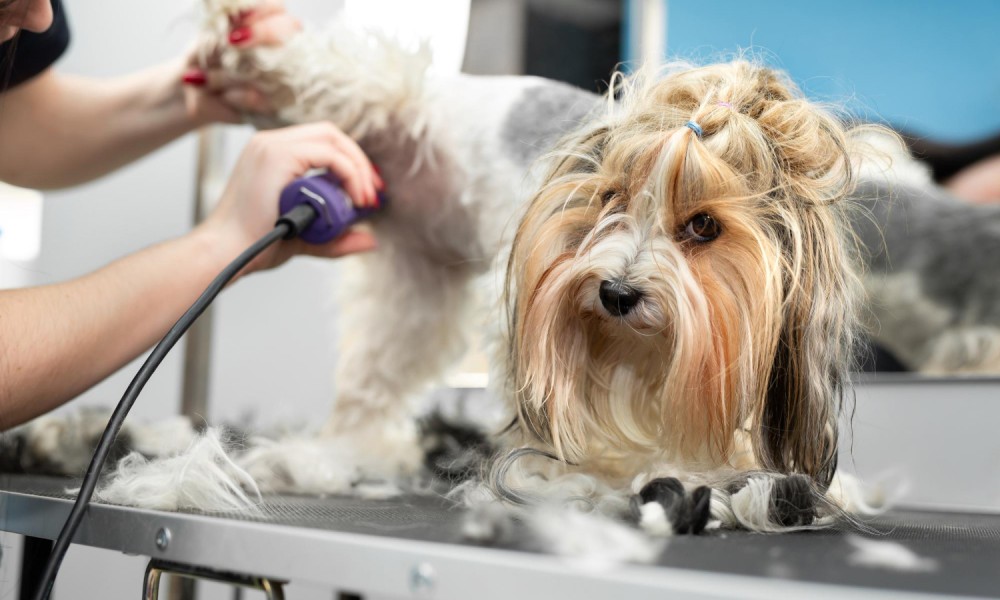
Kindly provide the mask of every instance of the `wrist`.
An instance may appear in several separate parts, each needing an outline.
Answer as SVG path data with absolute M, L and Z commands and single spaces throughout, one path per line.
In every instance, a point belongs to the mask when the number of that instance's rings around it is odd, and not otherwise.
M 243 228 L 239 220 L 230 220 L 218 214 L 213 214 L 188 234 L 190 241 L 204 259 L 205 263 L 212 271 L 214 276 L 260 239 L 270 228 L 265 229 L 258 234 L 252 233 Z M 244 275 L 273 266 L 273 249 L 265 252 L 249 263 L 231 282 L 235 281 Z
M 210 218 L 199 225 L 183 237 L 200 259 L 206 270 L 211 272 L 213 276 L 219 272 L 251 244 L 230 228 L 225 227 Z

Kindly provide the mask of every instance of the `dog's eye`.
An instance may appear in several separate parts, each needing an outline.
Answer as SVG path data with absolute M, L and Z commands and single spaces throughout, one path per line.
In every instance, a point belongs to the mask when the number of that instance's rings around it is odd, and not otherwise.
M 722 230 L 719 222 L 709 215 L 703 213 L 697 215 L 687 222 L 685 229 L 685 235 L 689 238 L 699 242 L 707 242 L 715 239 L 721 234 Z
M 606 206 L 617 196 L 617 192 L 614 190 L 605 190 L 601 195 L 601 200 L 602 206 Z

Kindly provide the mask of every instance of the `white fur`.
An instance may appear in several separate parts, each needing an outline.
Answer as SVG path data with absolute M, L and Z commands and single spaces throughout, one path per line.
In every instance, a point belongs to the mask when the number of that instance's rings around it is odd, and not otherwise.
M 598 513 L 547 507 L 531 512 L 528 525 L 541 542 L 545 551 L 571 559 L 582 568 L 589 570 L 603 569 L 624 562 L 652 563 L 664 548 L 663 541 L 648 537 L 637 530 Z
M 897 498 L 902 494 L 903 488 L 902 484 L 896 484 L 892 499 L 890 496 L 887 482 L 876 485 L 865 485 L 856 476 L 840 471 L 835 476 L 827 492 L 828 499 L 836 506 L 853 515 L 872 516 L 880 514 L 886 510 L 892 503 L 893 498 Z
M 754 476 L 749 478 L 745 486 L 734 494 L 730 495 L 720 490 L 713 490 L 711 506 L 711 513 L 713 518 L 718 520 L 726 527 L 741 527 L 757 531 L 775 531 L 779 529 L 770 520 L 769 513 L 771 494 L 773 487 L 773 481 L 771 477 L 765 476 Z
M 25 425 L 23 429 L 26 436 L 27 454 L 31 457 L 42 458 L 49 465 L 49 469 L 66 474 L 79 475 L 85 472 L 91 460 L 92 450 L 104 429 L 110 413 L 104 409 L 85 407 L 80 410 L 60 413 L 44 415 Z
M 223 444 L 218 430 L 210 428 L 182 453 L 150 461 L 138 453 L 132 453 L 121 460 L 108 482 L 95 493 L 95 499 L 102 502 L 129 505 L 162 510 L 198 510 L 208 512 L 253 510 L 260 501 L 260 493 L 253 478 L 233 461 Z
M 662 505 L 657 502 L 649 502 L 640 506 L 640 514 L 639 525 L 642 530 L 654 536 L 666 537 L 673 534 L 673 526 L 668 518 Z
M 44 415 L 14 430 L 10 433 L 23 436 L 25 441 L 20 468 L 30 472 L 42 469 L 45 473 L 79 476 L 85 472 L 91 461 L 93 452 L 106 427 L 110 414 L 106 408 L 84 407 L 78 410 L 66 411 Z M 148 456 L 160 456 L 176 454 L 189 446 L 195 440 L 195 432 L 188 419 L 181 417 L 174 417 L 148 424 L 137 424 L 126 422 L 119 433 L 119 439 L 127 441 L 132 449 Z
M 930 168 L 925 164 L 915 160 L 900 140 L 881 133 L 865 133 L 863 140 L 875 151 L 865 156 L 858 166 L 858 173 L 861 179 L 872 181 L 881 181 L 891 184 L 908 185 L 916 187 L 926 187 L 934 184 Z
M 848 557 L 847 564 L 864 567 L 916 573 L 936 571 L 939 567 L 938 562 L 931 558 L 921 557 L 907 547 L 895 542 L 870 539 L 863 538 L 855 535 L 847 536 L 848 541 L 854 548 L 854 552 Z
M 502 546 L 515 545 L 521 548 L 537 550 L 561 556 L 586 569 L 600 569 L 624 562 L 651 563 L 660 555 L 665 547 L 664 540 L 643 535 L 640 531 L 626 526 L 619 519 L 603 515 L 599 512 L 564 506 L 546 505 L 539 507 L 513 507 L 487 500 L 475 505 L 467 511 L 463 519 L 463 537 L 470 541 Z
M 129 423 L 127 430 L 131 436 L 133 447 L 137 452 L 147 456 L 163 456 L 179 454 L 193 445 L 196 440 L 197 435 L 188 418 L 180 416 L 166 418 L 150 423 Z
M 376 448 L 367 447 L 350 439 L 295 436 L 274 441 L 260 438 L 254 440 L 250 449 L 235 460 L 250 474 L 264 492 L 275 493 L 294 493 L 320 495 L 337 494 L 352 494 L 368 497 L 385 497 L 399 494 L 398 489 L 391 481 L 367 480 L 365 473 L 382 473 L 396 471 L 395 465 L 378 462 L 382 456 Z

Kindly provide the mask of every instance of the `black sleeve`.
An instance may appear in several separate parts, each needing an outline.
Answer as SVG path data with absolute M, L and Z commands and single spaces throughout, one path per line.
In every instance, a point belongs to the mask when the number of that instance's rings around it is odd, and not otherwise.
M 70 32 L 64 9 L 60 0 L 51 0 L 53 12 L 53 23 L 47 31 L 40 33 L 21 31 L 14 40 L 0 44 L 0 90 L 5 90 L 18 85 L 38 75 L 54 63 L 65 51 L 69 44 Z

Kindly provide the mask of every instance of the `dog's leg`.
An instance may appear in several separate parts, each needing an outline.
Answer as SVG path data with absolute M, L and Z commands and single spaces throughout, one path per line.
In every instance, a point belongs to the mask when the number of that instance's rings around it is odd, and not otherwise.
M 344 297 L 337 307 L 342 324 L 335 382 L 337 393 L 333 410 L 320 435 L 301 435 L 256 444 L 237 460 L 265 492 L 391 494 L 398 477 L 416 472 L 424 464 L 412 402 L 415 395 L 460 356 L 464 343 L 461 333 L 464 314 L 468 308 L 470 270 L 457 266 L 444 266 L 419 251 L 398 246 L 390 234 L 377 252 L 354 259 L 356 282 L 346 281 Z
M 469 272 L 465 268 L 444 266 L 423 255 L 383 249 L 360 261 L 366 275 L 357 288 L 352 288 L 352 298 L 343 304 L 344 328 L 336 377 L 337 401 L 325 428 L 327 434 L 348 437 L 357 441 L 368 455 L 365 461 L 388 471 L 413 472 L 424 459 L 416 444 L 416 425 L 409 399 L 460 357 L 465 345 L 462 330 L 469 304 Z
M 711 517 L 719 521 L 722 527 L 739 528 L 762 532 L 778 532 L 806 528 L 824 521 L 820 518 L 821 496 L 808 476 L 799 474 L 785 475 L 761 473 L 750 475 L 741 487 L 737 486 L 713 490 L 711 502 Z
M 811 525 L 817 519 L 817 500 L 812 483 L 807 476 L 798 474 L 775 479 L 772 488 L 768 510 L 769 520 L 775 523 L 780 527 L 798 527 Z

